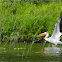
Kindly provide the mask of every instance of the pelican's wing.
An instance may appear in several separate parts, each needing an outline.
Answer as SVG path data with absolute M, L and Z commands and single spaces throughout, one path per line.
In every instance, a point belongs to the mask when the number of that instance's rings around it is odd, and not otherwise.
M 61 36 L 59 25 L 61 20 L 59 19 L 55 26 L 54 32 L 53 33 L 51 37 L 55 39 L 59 39 L 58 40 L 60 39 L 60 34 Z

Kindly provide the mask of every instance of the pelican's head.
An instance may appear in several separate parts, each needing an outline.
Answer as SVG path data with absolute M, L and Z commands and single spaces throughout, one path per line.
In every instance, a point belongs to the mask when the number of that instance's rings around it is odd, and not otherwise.
M 45 33 L 42 33 L 36 36 L 36 37 L 45 36 L 46 36 L 48 32 L 43 32 Z

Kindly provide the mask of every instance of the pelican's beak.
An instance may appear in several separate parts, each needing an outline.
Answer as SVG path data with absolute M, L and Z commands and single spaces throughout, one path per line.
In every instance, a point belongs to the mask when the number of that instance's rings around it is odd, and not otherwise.
M 46 36 L 46 35 L 47 34 L 43 33 L 38 35 L 35 37 Z

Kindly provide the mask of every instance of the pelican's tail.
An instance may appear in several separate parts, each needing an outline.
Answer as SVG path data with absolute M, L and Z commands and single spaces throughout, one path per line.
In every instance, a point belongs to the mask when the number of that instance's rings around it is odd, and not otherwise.
M 58 44 L 62 44 L 61 40 L 60 42 L 59 40 Z

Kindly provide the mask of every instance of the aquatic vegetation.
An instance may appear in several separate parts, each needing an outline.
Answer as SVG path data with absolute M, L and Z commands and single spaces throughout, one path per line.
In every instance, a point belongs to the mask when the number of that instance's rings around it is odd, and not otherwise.
M 56 24 L 60 16 L 60 12 L 62 11 L 61 6 L 62 8 L 62 2 L 61 1 L 57 2 L 50 2 L 46 3 L 48 2 L 37 1 L 37 3 L 34 3 L 30 1 L 31 2 L 26 1 L 28 2 L 22 1 L 3 1 L 5 2 L 0 2 L 0 33 L 2 36 L 0 37 L 4 37 L 2 39 L 2 41 L 11 41 L 15 40 L 19 42 L 26 41 L 28 42 L 29 41 L 35 40 L 36 37 L 35 36 L 40 33 L 47 31 L 50 33 L 50 37 L 54 29 L 55 25 L 55 22 Z

